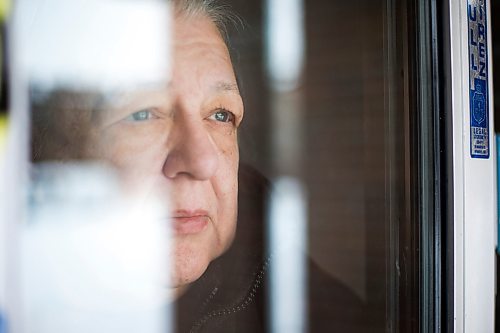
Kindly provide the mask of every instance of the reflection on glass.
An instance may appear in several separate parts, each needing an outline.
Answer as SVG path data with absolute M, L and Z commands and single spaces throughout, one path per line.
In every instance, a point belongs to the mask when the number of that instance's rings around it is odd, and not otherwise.
M 303 100 L 303 88 L 301 84 L 304 59 L 304 3 L 300 0 L 289 1 L 267 0 L 266 5 L 266 60 L 271 86 L 271 99 L 273 167 L 276 174 L 270 199 L 270 208 L 267 222 L 269 233 L 268 242 L 269 252 L 273 257 L 270 271 L 269 316 L 271 320 L 269 324 L 271 332 L 308 332 L 307 255 L 307 204 L 300 178 L 302 167 L 303 121 L 304 117 Z
M 69 1 L 55 0 L 43 1 L 21 0 L 16 9 L 19 27 L 18 36 L 20 40 L 23 62 L 31 82 L 47 91 L 63 87 L 67 89 L 107 92 L 134 87 L 138 84 L 164 82 L 168 76 L 169 55 L 168 46 L 168 13 L 165 3 L 157 0 L 135 1 L 94 0 L 90 1 L 76 0 Z
M 164 210 L 157 202 L 142 203 L 132 202 L 120 195 L 114 175 L 96 166 L 46 163 L 34 169 L 28 224 L 23 232 L 21 262 L 24 312 L 24 331 L 29 332 L 166 332 L 164 319 L 167 314 L 165 284 L 167 280 L 166 242 L 167 230 L 161 218 Z
M 289 91 L 295 89 L 299 84 L 303 68 L 305 39 L 304 41 L 304 5 L 302 0 L 265 0 L 266 8 L 266 23 L 267 27 L 266 36 L 266 53 L 267 69 L 270 75 L 272 87 L 280 91 Z
M 9 9 L 9 2 L 4 0 L 0 2 L 0 52 L 5 55 L 0 58 L 0 189 L 2 189 L 0 192 L 0 333 L 6 331 L 7 303 L 6 299 L 7 279 L 7 253 L 8 246 L 7 217 L 6 208 L 8 203 L 6 190 L 6 156 L 8 120 L 7 100 L 8 90 L 7 75 L 6 70 L 7 66 L 5 56 L 6 52 L 5 20 L 6 21 Z
M 16 98 L 18 109 L 29 103 L 31 130 L 31 159 L 27 222 L 22 225 L 22 254 L 23 324 L 28 332 L 162 332 L 166 331 L 199 332 L 326 331 L 358 332 L 383 331 L 385 314 L 385 172 L 386 140 L 384 132 L 383 17 L 380 3 L 362 2 L 231 1 L 244 17 L 240 19 L 218 1 L 184 0 L 169 1 L 63 0 L 31 1 L 19 1 L 16 18 L 20 68 L 15 71 L 29 88 L 29 101 Z M 241 29 L 239 22 L 248 21 L 251 29 Z
M 20 67 L 16 67 L 18 77 L 28 86 L 32 133 L 30 184 L 27 220 L 21 231 L 20 277 L 19 283 L 22 302 L 18 326 L 12 326 L 27 332 L 163 332 L 171 330 L 171 291 L 167 287 L 170 280 L 168 210 L 169 197 L 166 190 L 160 191 L 145 182 L 124 183 L 125 173 L 119 172 L 112 159 L 127 153 L 118 149 L 133 140 L 137 133 L 127 128 L 129 113 L 149 107 L 146 103 L 167 104 L 153 96 L 163 95 L 171 76 L 169 43 L 170 21 L 168 3 L 161 1 L 116 1 L 112 0 L 70 1 L 51 0 L 43 2 L 24 0 L 18 2 L 14 16 L 15 34 Z
M 273 261 L 270 273 L 270 288 L 271 292 L 269 301 L 271 306 L 270 315 L 272 319 L 271 326 L 271 332 L 308 332 L 307 313 L 306 309 L 307 303 L 307 276 L 306 267 L 307 231 L 306 227 L 307 223 L 306 200 L 303 188 L 296 180 L 289 178 L 282 178 L 274 184 L 274 189 L 271 196 L 269 223 L 269 240 Z

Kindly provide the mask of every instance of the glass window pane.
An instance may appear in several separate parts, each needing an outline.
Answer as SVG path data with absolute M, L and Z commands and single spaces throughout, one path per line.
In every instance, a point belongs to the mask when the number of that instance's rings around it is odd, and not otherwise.
M 11 251 L 19 266 L 9 268 L 21 278 L 10 282 L 23 301 L 12 306 L 14 327 L 24 327 L 27 332 L 341 332 L 386 332 L 416 326 L 407 291 L 419 293 L 413 279 L 418 262 L 410 221 L 410 124 L 407 29 L 402 19 L 407 13 L 406 2 L 361 0 L 343 2 L 294 0 L 230 1 L 228 6 L 218 1 L 185 0 L 159 1 L 74 0 L 20 1 L 13 14 L 13 55 L 14 110 L 24 131 L 19 137 L 18 179 L 26 194 L 15 198 L 21 223 L 9 221 L 17 238 Z

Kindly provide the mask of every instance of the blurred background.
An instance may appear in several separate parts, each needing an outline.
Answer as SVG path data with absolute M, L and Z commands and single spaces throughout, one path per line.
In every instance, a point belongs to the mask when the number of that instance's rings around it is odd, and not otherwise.
M 386 2 L 362 0 L 340 2 L 315 0 L 303 2 L 303 60 L 301 72 L 295 87 L 285 91 L 273 87 L 273 79 L 266 66 L 266 3 L 262 1 L 232 1 L 231 6 L 244 18 L 245 26 L 231 35 L 231 42 L 235 51 L 233 57 L 243 92 L 245 107 L 245 119 L 240 134 L 241 160 L 254 166 L 270 179 L 283 174 L 291 175 L 301 180 L 307 194 L 307 242 L 310 256 L 320 267 L 352 289 L 368 305 L 366 323 L 372 332 L 385 331 L 385 322 L 387 282 L 386 268 L 388 217 L 386 183 L 389 178 L 387 156 L 395 144 L 390 136 L 386 105 L 388 97 L 387 74 L 385 57 L 389 52 L 386 37 Z M 281 130 L 289 135 L 282 140 L 293 147 L 283 147 L 276 144 L 275 132 Z M 294 149 L 295 158 L 286 166 L 281 162 L 289 156 L 278 149 Z M 277 124 L 276 109 L 280 109 L 283 114 Z M 296 128 L 292 131 L 282 130 L 283 126 Z

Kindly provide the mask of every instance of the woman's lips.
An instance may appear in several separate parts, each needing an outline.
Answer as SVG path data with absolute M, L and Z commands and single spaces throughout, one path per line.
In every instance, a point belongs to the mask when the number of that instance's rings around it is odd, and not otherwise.
M 178 235 L 182 235 L 195 234 L 203 231 L 208 224 L 210 219 L 208 213 L 208 212 L 200 210 L 193 211 L 179 210 L 173 213 L 171 218 L 173 230 Z

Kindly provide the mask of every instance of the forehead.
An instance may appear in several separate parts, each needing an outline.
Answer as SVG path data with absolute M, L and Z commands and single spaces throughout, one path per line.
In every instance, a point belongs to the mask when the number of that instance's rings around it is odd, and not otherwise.
M 215 23 L 207 16 L 203 14 L 187 14 L 180 12 L 174 13 L 173 29 L 174 27 L 173 35 L 175 44 L 180 44 L 188 39 L 198 39 L 201 41 L 205 41 L 209 40 L 215 43 L 219 43 L 225 47 L 224 41 Z
M 208 17 L 201 15 L 186 16 L 181 14 L 177 14 L 174 19 L 173 42 L 173 46 L 174 60 L 182 60 L 185 56 L 194 55 L 200 56 L 206 53 L 207 56 L 213 54 L 230 63 L 229 53 L 226 45 L 214 23 Z
M 228 49 L 219 31 L 214 23 L 208 18 L 202 15 L 195 15 L 189 16 L 178 14 L 174 17 L 173 50 L 173 71 L 174 76 L 186 75 L 189 73 L 198 75 L 205 74 L 212 76 L 219 82 L 227 82 L 231 83 L 235 80 L 234 73 Z

